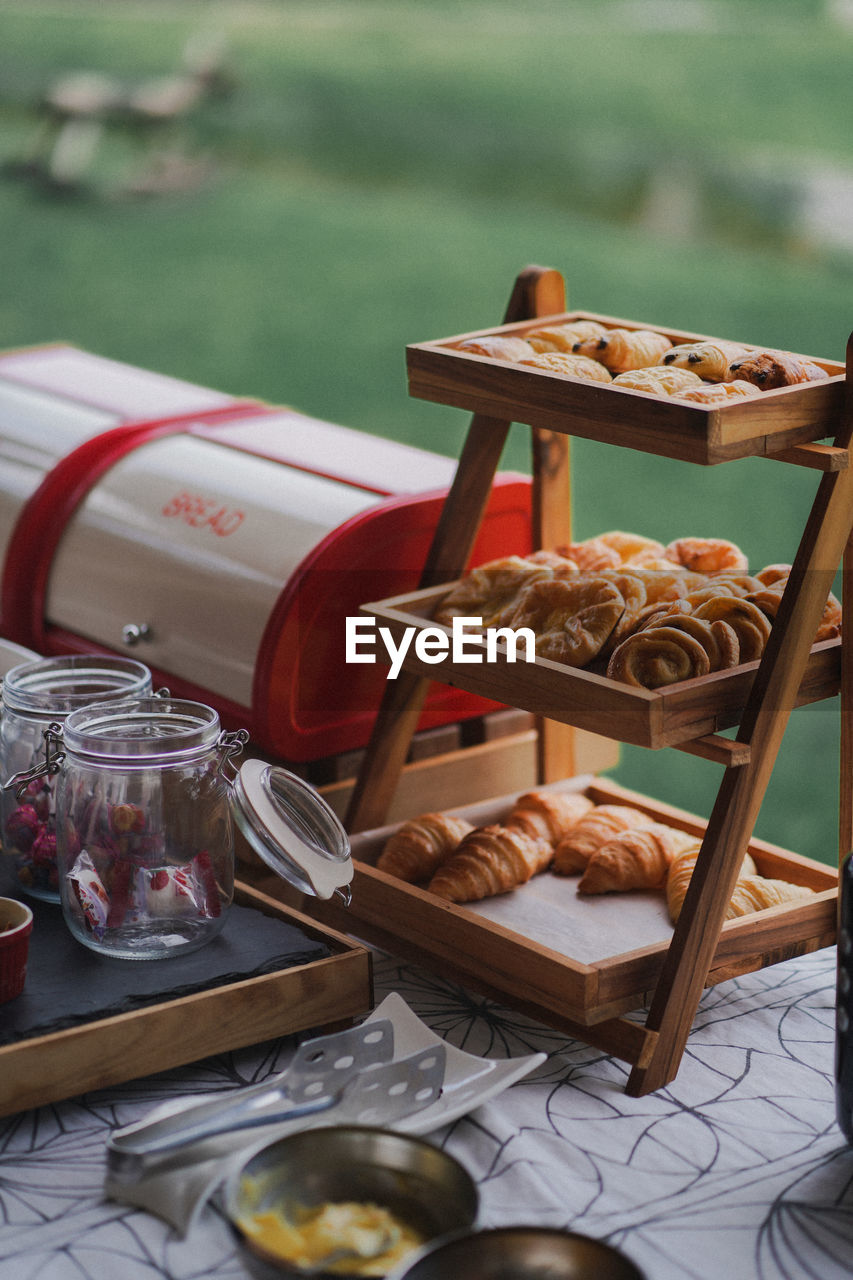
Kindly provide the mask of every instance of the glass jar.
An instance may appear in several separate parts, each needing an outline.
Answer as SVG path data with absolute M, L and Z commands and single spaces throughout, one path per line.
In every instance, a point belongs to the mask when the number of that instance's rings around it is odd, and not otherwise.
M 95 655 L 77 655 L 26 662 L 13 667 L 3 678 L 0 729 L 0 816 L 3 852 L 13 861 L 15 887 L 32 897 L 59 903 L 56 857 L 54 779 L 41 768 L 47 748 L 45 735 L 53 724 L 61 725 L 70 713 L 92 703 L 143 696 L 152 692 L 152 676 L 147 667 L 134 660 Z
M 237 774 L 227 765 L 249 740 L 246 731 L 223 732 L 216 710 L 199 703 L 157 696 L 85 708 L 68 716 L 60 732 L 62 750 L 52 756 L 59 769 L 56 796 L 57 861 L 63 914 L 73 935 L 93 951 L 125 959 L 154 959 L 186 953 L 212 940 L 221 931 L 234 889 L 234 824 L 236 820 L 262 858 L 282 876 L 307 891 L 326 898 L 338 890 L 347 901 L 352 871 L 348 838 L 333 812 L 309 786 L 286 770 L 248 759 Z
M 839 1125 L 848 1142 L 853 1144 L 853 854 L 848 854 L 841 868 L 840 889 L 840 907 L 837 949 L 836 1049 L 835 1064 L 836 1110 Z

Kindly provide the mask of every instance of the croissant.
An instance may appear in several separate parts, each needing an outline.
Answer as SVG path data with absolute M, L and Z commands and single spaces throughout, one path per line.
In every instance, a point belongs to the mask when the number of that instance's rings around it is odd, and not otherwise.
M 464 836 L 473 829 L 473 824 L 463 819 L 438 812 L 421 815 L 405 822 L 387 840 L 376 862 L 377 868 L 409 883 L 430 879 L 438 867 L 455 849 Z
M 572 322 L 537 327 L 527 332 L 526 339 L 531 347 L 537 352 L 554 351 L 571 352 L 575 342 L 593 337 L 599 337 L 606 332 L 605 326 L 595 321 L 587 320 L 580 320 Z
M 684 368 L 659 365 L 632 370 L 618 374 L 613 378 L 613 385 L 660 396 L 671 396 L 676 395 L 695 386 L 703 386 L 702 381 L 698 374 Z
M 570 875 L 583 871 L 595 851 L 619 834 L 630 829 L 650 825 L 654 820 L 635 806 L 614 804 L 602 804 L 595 807 L 587 814 L 564 836 L 559 840 L 554 850 L 553 871 L 561 875 Z
M 501 624 L 515 629 L 530 628 L 536 636 L 536 656 L 575 667 L 583 667 L 599 653 L 625 609 L 624 600 L 617 586 L 603 578 L 580 574 L 571 577 L 534 582 L 522 592 L 515 609 L 509 616 L 501 615 Z
M 505 820 L 505 826 L 519 828 L 532 837 L 548 840 L 553 846 L 595 805 L 592 800 L 580 792 L 564 792 L 530 791 L 519 797 Z
M 611 654 L 606 671 L 607 677 L 636 687 L 654 689 L 706 674 L 711 670 L 708 655 L 700 642 L 684 631 L 664 625 L 654 625 L 629 635 Z
M 810 888 L 775 878 L 768 878 L 757 875 L 742 875 L 738 880 L 730 903 L 726 913 L 727 920 L 788 902 L 804 900 L 812 896 L 815 891 Z
M 449 626 L 455 616 L 481 617 L 485 626 L 490 626 L 502 610 L 518 599 L 523 589 L 534 580 L 552 577 L 553 569 L 545 564 L 536 564 L 521 556 L 512 555 L 488 562 L 472 570 L 457 583 L 444 598 L 435 614 L 435 621 Z
M 668 870 L 665 888 L 669 915 L 673 925 L 677 922 L 702 843 L 701 839 L 696 837 L 693 843 L 675 855 Z M 748 852 L 744 857 L 739 873 L 741 877 L 757 875 L 757 866 Z
M 457 344 L 457 349 L 464 352 L 512 362 L 517 362 L 534 354 L 533 349 L 528 342 L 521 338 L 512 336 L 490 335 L 484 335 L 479 337 L 466 339 Z
M 521 364 L 552 372 L 563 374 L 584 380 L 610 383 L 612 379 L 606 367 L 597 361 L 583 355 L 569 352 L 552 350 L 540 352 L 520 361 Z
M 690 370 L 696 373 L 699 378 L 711 382 L 722 381 L 726 376 L 731 362 L 747 354 L 747 348 L 735 343 L 715 340 L 713 341 L 697 341 L 675 345 L 663 355 L 662 364 Z
M 465 836 L 453 854 L 439 866 L 429 883 L 428 890 L 439 897 L 452 902 L 467 902 L 510 891 L 547 867 L 552 858 L 553 848 L 549 841 L 531 836 L 517 827 L 505 827 L 495 824 L 474 829 Z
M 761 351 L 750 353 L 731 362 L 726 375 L 726 381 L 743 380 L 765 390 L 814 381 L 827 379 L 829 375 L 822 367 L 811 361 L 786 352 Z
M 704 383 L 698 387 L 691 387 L 675 393 L 677 399 L 713 407 L 726 404 L 734 400 L 754 398 L 761 394 L 761 388 L 741 378 L 730 382 Z
M 578 894 L 595 894 L 636 889 L 658 889 L 664 886 L 670 864 L 675 856 L 695 844 L 695 836 L 681 830 L 662 823 L 651 823 L 644 827 L 634 828 L 620 834 L 593 853 L 578 884 Z
M 695 608 L 694 616 L 711 621 L 721 620 L 729 624 L 737 634 L 741 664 L 757 660 L 763 652 L 770 634 L 771 622 L 757 605 L 745 599 L 728 595 L 721 595 L 704 601 Z
M 613 373 L 621 373 L 658 364 L 662 356 L 673 345 L 664 335 L 656 331 L 639 329 L 614 328 L 597 338 L 593 337 L 574 343 L 573 352 L 583 354 L 600 361 Z
M 686 537 L 670 541 L 665 550 L 666 557 L 694 572 L 705 574 L 717 574 L 723 572 L 746 572 L 748 565 L 747 557 L 736 544 L 728 540 L 716 538 Z

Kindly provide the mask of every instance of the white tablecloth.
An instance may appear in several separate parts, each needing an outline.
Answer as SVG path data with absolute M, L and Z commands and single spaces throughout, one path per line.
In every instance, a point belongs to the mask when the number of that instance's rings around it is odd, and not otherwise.
M 424 1021 L 449 1042 L 471 1052 L 498 1058 L 545 1050 L 548 1061 L 500 1096 L 429 1138 L 452 1152 L 476 1178 L 481 1198 L 479 1225 L 535 1224 L 581 1231 L 619 1246 L 653 1280 L 836 1280 L 853 1275 L 853 1153 L 836 1125 L 833 1083 L 835 952 L 832 948 L 725 983 L 705 993 L 677 1079 L 670 1087 L 638 1100 L 625 1096 L 626 1065 L 420 970 L 381 955 L 376 957 L 376 998 L 397 990 Z M 110 1129 L 142 1116 L 155 1102 L 178 1093 L 200 1093 L 255 1080 L 285 1065 L 295 1042 L 283 1040 L 0 1120 L 0 1280 L 181 1280 L 244 1277 L 226 1226 L 212 1208 L 183 1241 L 160 1218 L 103 1199 L 105 1140 Z

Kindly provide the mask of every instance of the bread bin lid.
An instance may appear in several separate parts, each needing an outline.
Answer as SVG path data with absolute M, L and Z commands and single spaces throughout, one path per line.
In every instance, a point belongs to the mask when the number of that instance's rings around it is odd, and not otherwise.
M 349 904 L 353 870 L 348 837 L 336 814 L 311 786 L 284 768 L 251 758 L 241 765 L 234 782 L 234 815 L 238 826 L 253 849 L 272 870 L 301 890 L 322 899 L 328 899 L 336 892 Z

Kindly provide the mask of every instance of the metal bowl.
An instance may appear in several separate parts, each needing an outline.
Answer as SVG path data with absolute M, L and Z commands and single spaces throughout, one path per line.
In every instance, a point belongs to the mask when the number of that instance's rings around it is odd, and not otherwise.
M 450 1277 L 462 1277 L 466 1280 L 644 1280 L 643 1273 L 618 1250 L 585 1235 L 555 1229 L 515 1226 L 504 1228 L 460 1232 L 451 1237 L 426 1246 L 387 1276 L 385 1280 L 446 1280 Z
M 244 1264 L 260 1280 L 279 1280 L 283 1276 L 304 1276 L 307 1272 L 263 1248 L 242 1225 L 255 1212 L 294 1205 L 310 1207 L 328 1202 L 368 1202 L 384 1207 L 428 1241 L 473 1226 L 479 1202 L 473 1179 L 455 1159 L 423 1139 L 385 1129 L 357 1126 L 341 1126 L 302 1131 L 274 1142 L 254 1155 L 227 1181 L 224 1197 L 225 1213 L 235 1233 Z M 322 1280 L 336 1280 L 330 1273 L 311 1271 Z

